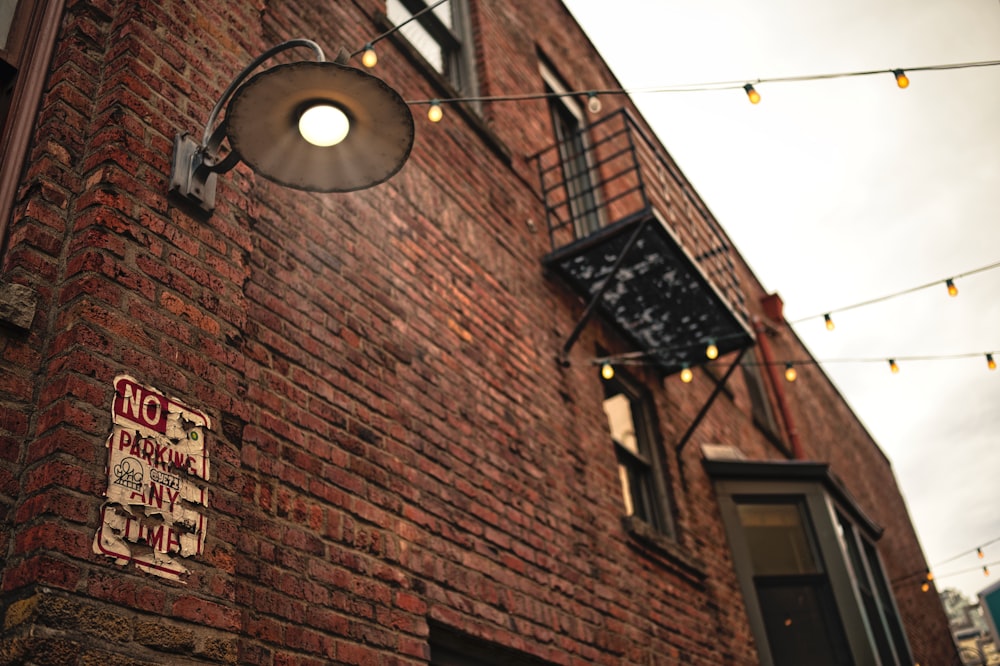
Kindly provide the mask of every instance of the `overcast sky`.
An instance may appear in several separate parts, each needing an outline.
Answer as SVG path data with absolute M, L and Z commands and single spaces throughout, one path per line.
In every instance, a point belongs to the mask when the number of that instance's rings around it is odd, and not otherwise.
M 946 563 L 941 562 L 1000 537 L 1000 370 L 988 372 L 984 353 L 1000 351 L 1000 268 L 956 279 L 959 295 L 949 299 L 943 280 L 1000 262 L 1000 66 L 959 70 L 909 73 L 910 87 L 901 91 L 890 74 L 812 82 L 758 84 L 761 102 L 751 106 L 742 90 L 634 95 L 642 112 L 768 290 L 781 294 L 789 322 L 938 281 L 940 285 L 881 303 L 833 314 L 836 331 L 826 331 L 821 318 L 795 324 L 797 332 L 891 460 L 939 588 L 955 587 L 971 596 L 1000 577 L 1000 540 L 984 549 L 984 561 L 973 553 Z M 990 61 L 1000 59 L 1000 2 L 996 0 L 841 0 L 825 3 L 775 0 L 564 0 L 627 89 Z M 891 375 L 887 363 L 841 363 L 834 360 L 975 354 L 975 358 L 901 362 L 899 374 Z M 980 570 L 983 563 L 998 563 L 989 579 Z

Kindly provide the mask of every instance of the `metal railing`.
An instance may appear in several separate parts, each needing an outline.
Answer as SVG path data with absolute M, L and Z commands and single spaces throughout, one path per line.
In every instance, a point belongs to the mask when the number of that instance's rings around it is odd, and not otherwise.
M 729 242 L 710 213 L 675 172 L 676 168 L 660 144 L 649 136 L 626 110 L 621 110 L 594 123 L 535 155 L 546 209 L 547 225 L 553 251 L 590 236 L 601 228 L 630 217 L 657 212 L 676 240 L 739 315 L 746 321 L 745 299 L 736 274 Z

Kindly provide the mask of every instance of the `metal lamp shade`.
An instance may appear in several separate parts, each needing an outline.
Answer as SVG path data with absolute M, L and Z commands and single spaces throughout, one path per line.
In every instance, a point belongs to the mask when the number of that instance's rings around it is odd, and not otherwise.
M 410 152 L 414 138 L 414 122 L 409 108 L 398 94 L 379 79 L 357 69 L 330 62 L 297 62 L 276 66 L 254 76 L 234 94 L 226 113 L 227 134 L 232 148 L 258 174 L 283 185 L 303 190 L 323 192 L 346 192 L 367 188 L 387 180 L 403 166 Z M 307 143 L 298 130 L 299 117 L 303 110 L 316 103 L 330 103 L 344 111 L 350 122 L 350 132 L 341 143 L 326 148 Z

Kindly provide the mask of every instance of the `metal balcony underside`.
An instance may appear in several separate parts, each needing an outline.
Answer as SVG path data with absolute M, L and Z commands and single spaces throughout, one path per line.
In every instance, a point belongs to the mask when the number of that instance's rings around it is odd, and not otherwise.
M 753 338 L 745 323 L 733 311 L 692 260 L 678 244 L 666 226 L 653 211 L 649 210 L 605 227 L 590 236 L 552 252 L 542 261 L 547 268 L 558 275 L 588 300 L 601 291 L 610 275 L 611 281 L 597 302 L 598 309 L 625 334 L 637 348 L 647 352 L 643 359 L 670 374 L 705 363 L 705 347 L 713 341 L 722 355 L 753 345 Z M 613 275 L 614 264 L 639 225 L 641 230 L 624 261 Z
M 625 335 L 638 350 L 625 356 L 638 362 L 655 365 L 667 374 L 706 363 L 706 345 L 714 342 L 722 356 L 754 344 L 727 237 L 678 172 L 660 145 L 645 134 L 629 114 L 621 111 L 591 125 L 580 132 L 536 155 L 545 201 L 552 251 L 542 260 L 546 269 L 561 278 L 590 305 L 562 351 L 564 358 L 592 312 L 600 312 Z

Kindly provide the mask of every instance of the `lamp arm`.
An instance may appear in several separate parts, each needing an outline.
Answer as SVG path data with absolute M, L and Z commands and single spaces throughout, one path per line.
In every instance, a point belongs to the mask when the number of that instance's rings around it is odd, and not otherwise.
M 210 113 L 203 135 L 201 150 L 213 156 L 218 149 L 225 134 L 224 123 L 213 133 L 212 128 L 226 103 L 244 81 L 258 66 L 282 51 L 298 47 L 310 48 L 315 52 L 318 62 L 325 62 L 326 58 L 322 49 L 315 41 L 301 38 L 286 41 L 269 49 L 257 57 L 240 72 L 228 86 Z

